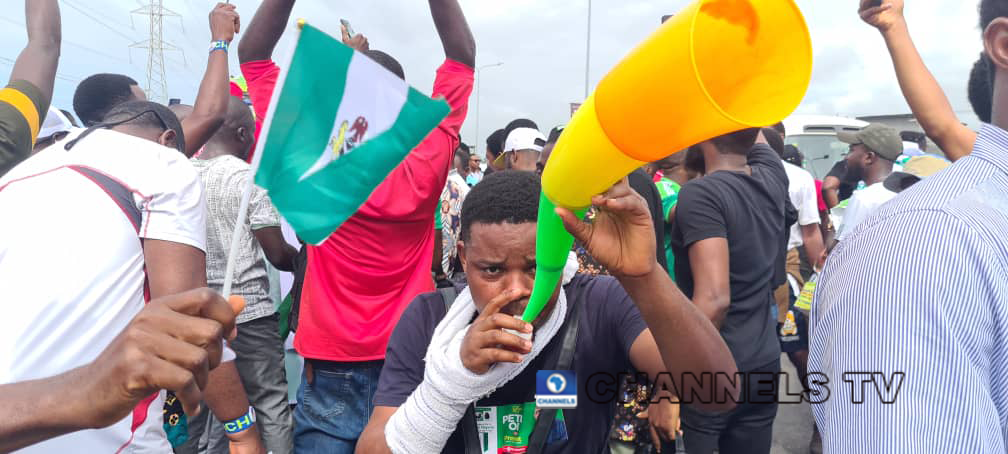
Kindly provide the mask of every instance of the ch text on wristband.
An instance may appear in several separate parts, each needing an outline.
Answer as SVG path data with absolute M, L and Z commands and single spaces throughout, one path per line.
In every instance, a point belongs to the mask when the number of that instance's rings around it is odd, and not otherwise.
M 229 47 L 229 42 L 222 40 L 212 41 L 208 52 L 213 53 L 214 51 L 221 50 L 227 52 Z
M 256 420 L 255 412 L 254 408 L 250 406 L 248 412 L 244 415 L 236 419 L 222 423 L 226 433 L 230 435 L 239 433 L 249 429 L 255 424 Z

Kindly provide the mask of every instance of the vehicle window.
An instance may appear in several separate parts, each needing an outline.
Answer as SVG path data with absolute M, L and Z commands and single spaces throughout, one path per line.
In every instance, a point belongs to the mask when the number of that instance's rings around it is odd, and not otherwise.
M 784 143 L 796 146 L 804 156 L 804 168 L 811 173 L 817 179 L 821 180 L 827 175 L 835 163 L 841 159 L 848 152 L 848 144 L 839 141 L 835 134 L 817 134 L 813 135 L 804 134 L 788 135 Z

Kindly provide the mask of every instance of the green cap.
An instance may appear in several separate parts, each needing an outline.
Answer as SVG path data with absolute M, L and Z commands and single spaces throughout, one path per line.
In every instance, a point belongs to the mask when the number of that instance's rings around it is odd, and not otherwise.
M 895 161 L 904 151 L 902 139 L 899 133 L 896 129 L 886 125 L 873 123 L 860 130 L 855 132 L 845 131 L 839 132 L 837 136 L 840 141 L 854 145 L 860 143 L 886 160 Z

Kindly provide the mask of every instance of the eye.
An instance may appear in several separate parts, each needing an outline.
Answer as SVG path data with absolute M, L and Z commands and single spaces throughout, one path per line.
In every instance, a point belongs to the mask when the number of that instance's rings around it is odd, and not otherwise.
M 491 275 L 499 274 L 502 270 L 502 268 L 498 266 L 490 266 L 488 267 L 484 267 L 483 270 L 484 273 Z

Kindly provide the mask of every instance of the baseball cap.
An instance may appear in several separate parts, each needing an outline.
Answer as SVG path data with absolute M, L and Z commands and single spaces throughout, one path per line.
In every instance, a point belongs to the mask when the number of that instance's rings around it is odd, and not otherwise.
M 495 160 L 495 165 L 502 166 L 504 163 L 505 155 L 509 152 L 529 150 L 541 152 L 546 143 L 546 138 L 541 132 L 536 129 L 530 128 L 516 128 L 507 135 L 504 146 L 503 151 Z
M 873 123 L 856 132 L 845 131 L 839 132 L 837 136 L 840 141 L 850 144 L 862 144 L 883 158 L 890 161 L 894 161 L 903 153 L 904 149 L 902 139 L 898 131 L 894 128 L 881 124 Z
M 37 140 L 48 138 L 58 133 L 70 131 L 73 125 L 60 110 L 54 107 L 50 107 L 37 135 Z
M 929 177 L 950 166 L 951 162 L 934 156 L 925 156 L 915 156 L 908 160 L 903 166 L 903 170 L 898 172 L 893 172 L 883 183 L 885 188 L 897 193 L 901 192 L 923 179 Z

